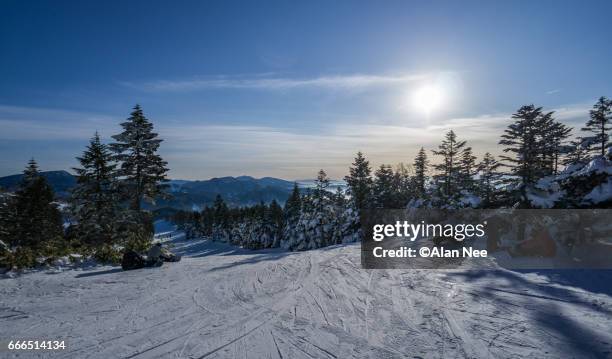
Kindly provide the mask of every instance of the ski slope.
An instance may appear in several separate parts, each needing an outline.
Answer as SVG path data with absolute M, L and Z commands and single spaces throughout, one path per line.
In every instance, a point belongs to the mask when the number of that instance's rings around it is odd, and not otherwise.
M 0 341 L 24 339 L 66 340 L 67 349 L 54 352 L 1 352 L 0 356 L 19 357 L 106 358 L 487 358 L 612 358 L 612 275 L 610 271 L 529 273 L 505 271 L 364 270 L 360 268 L 360 244 L 338 246 L 304 252 L 284 252 L 279 250 L 249 251 L 201 240 L 186 241 L 180 235 L 172 237 L 175 251 L 185 256 L 180 263 L 167 263 L 161 267 L 124 272 L 115 267 L 95 267 L 90 269 L 32 273 L 0 280 Z

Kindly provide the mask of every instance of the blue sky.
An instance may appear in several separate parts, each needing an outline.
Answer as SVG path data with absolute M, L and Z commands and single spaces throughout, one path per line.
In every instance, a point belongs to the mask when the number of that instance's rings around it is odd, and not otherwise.
M 578 127 L 585 121 L 589 108 L 600 95 L 612 96 L 611 2 L 545 1 L 396 1 L 276 1 L 196 1 L 192 2 L 118 1 L 4 1 L 0 5 L 0 176 L 19 172 L 32 155 L 44 170 L 69 169 L 96 129 L 108 140 L 136 103 L 140 103 L 164 140 L 160 153 L 168 160 L 172 178 L 199 179 L 229 175 L 275 176 L 289 179 L 312 178 L 320 167 L 336 178 L 344 175 L 357 149 L 365 152 L 373 164 L 410 162 L 420 146 L 433 149 L 446 130 L 452 128 L 471 143 L 478 155 L 486 151 L 499 152 L 497 141 L 512 112 L 522 104 L 533 103 L 558 112 L 558 118 Z M 433 84 L 444 93 L 437 108 L 426 114 L 413 102 L 414 93 Z

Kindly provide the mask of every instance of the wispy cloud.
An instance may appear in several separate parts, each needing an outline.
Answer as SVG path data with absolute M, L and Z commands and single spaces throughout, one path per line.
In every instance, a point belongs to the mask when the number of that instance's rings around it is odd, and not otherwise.
M 552 95 L 558 93 L 562 91 L 561 89 L 551 89 L 553 90 L 546 91 L 547 96 L 548 95 Z
M 118 127 L 118 118 L 101 114 L 58 109 L 24 107 L 0 105 L 0 139 L 5 140 L 62 140 L 90 138 L 96 130 L 101 131 L 103 135 L 107 135 L 110 130 L 115 131 Z
M 159 80 L 141 83 L 129 82 L 120 82 L 125 86 L 145 91 L 159 92 L 172 91 L 192 91 L 206 89 L 250 89 L 273 90 L 305 88 L 353 89 L 380 86 L 398 85 L 424 79 L 429 75 L 423 74 L 376 75 L 355 74 L 351 75 L 335 75 L 306 78 L 275 77 L 268 74 L 252 76 L 219 76 L 178 80 Z

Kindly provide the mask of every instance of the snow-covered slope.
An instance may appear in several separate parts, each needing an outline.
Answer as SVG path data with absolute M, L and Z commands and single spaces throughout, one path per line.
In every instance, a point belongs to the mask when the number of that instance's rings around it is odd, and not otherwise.
M 248 251 L 206 241 L 188 241 L 174 237 L 176 251 L 186 256 L 180 263 L 168 263 L 161 267 L 124 272 L 117 268 L 105 267 L 79 271 L 73 270 L 52 274 L 41 272 L 0 280 L 0 339 L 65 339 L 68 348 L 57 355 L 69 358 L 347 358 L 353 357 L 390 358 L 610 358 L 612 347 L 612 302 L 609 271 L 576 272 L 520 273 L 503 270 L 492 271 L 364 270 L 360 268 L 360 244 L 343 245 L 302 252 L 285 252 L 280 250 Z M 50 352 L 29 353 L 53 358 Z

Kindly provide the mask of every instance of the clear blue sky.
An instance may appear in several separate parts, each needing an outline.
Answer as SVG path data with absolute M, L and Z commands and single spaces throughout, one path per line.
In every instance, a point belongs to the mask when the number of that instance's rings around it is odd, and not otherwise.
M 434 148 L 445 129 L 455 128 L 460 136 L 469 140 L 479 155 L 487 151 L 499 152 L 496 145 L 501 129 L 509 123 L 509 115 L 522 104 L 533 103 L 558 112 L 560 119 L 578 126 L 586 119 L 588 107 L 601 95 L 612 96 L 612 1 L 574 1 L 300 1 L 177 1 L 0 1 L 0 176 L 19 172 L 33 155 L 44 170 L 69 169 L 96 129 L 108 140 L 136 103 L 140 103 L 164 140 L 160 153 L 168 160 L 172 178 L 190 179 L 229 175 L 275 176 L 289 179 L 312 178 L 320 167 L 336 178 L 344 175 L 357 149 L 364 151 L 374 164 L 410 162 L 419 147 Z M 433 86 L 443 94 L 438 106 L 427 114 L 413 102 L 414 93 Z

